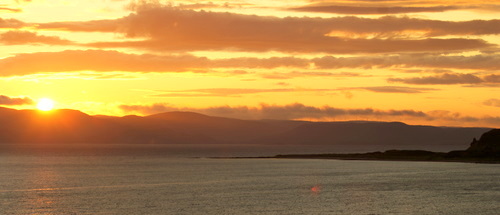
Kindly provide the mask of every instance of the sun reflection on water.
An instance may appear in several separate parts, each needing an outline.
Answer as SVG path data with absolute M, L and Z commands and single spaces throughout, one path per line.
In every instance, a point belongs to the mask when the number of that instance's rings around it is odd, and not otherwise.
M 39 213 L 41 212 L 49 214 L 57 214 L 57 206 L 59 201 L 57 191 L 53 188 L 58 186 L 56 183 L 60 180 L 60 176 L 56 170 L 51 165 L 44 162 L 43 159 L 38 160 L 38 165 L 32 168 L 31 172 L 25 180 L 26 186 L 32 188 L 31 191 L 24 192 L 25 197 L 23 202 L 28 206 L 24 208 L 30 208 L 32 213 Z

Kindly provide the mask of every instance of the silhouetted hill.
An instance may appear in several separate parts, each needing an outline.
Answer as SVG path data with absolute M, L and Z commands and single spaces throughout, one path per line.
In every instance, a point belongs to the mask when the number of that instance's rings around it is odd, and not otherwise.
M 283 132 L 285 127 L 262 121 L 251 121 L 208 116 L 196 113 L 182 112 L 170 112 L 143 117 L 137 116 L 112 117 L 106 116 L 90 116 L 81 112 L 72 110 L 56 110 L 48 112 L 44 112 L 33 110 L 16 110 L 4 108 L 0 108 L 0 143 L 136 143 L 181 144 L 217 144 L 250 143 L 252 139 L 268 135 L 274 132 Z
M 276 132 L 282 132 L 281 128 L 272 123 L 260 121 L 243 120 L 219 117 L 215 117 L 189 112 L 168 112 L 144 117 L 151 123 L 155 123 L 157 125 L 163 125 L 171 129 L 175 129 L 181 132 L 194 133 L 208 137 L 211 137 L 216 143 L 236 143 L 249 142 L 257 137 L 274 134 Z
M 331 145 L 333 150 L 352 151 L 363 151 L 397 149 L 449 150 L 465 148 L 467 144 L 465 140 L 474 138 L 490 129 L 480 128 L 461 128 L 422 126 L 412 126 L 397 122 L 318 122 L 275 120 L 243 120 L 219 117 L 215 117 L 189 112 L 169 112 L 142 117 L 133 115 L 121 117 L 101 116 L 90 116 L 79 111 L 71 110 L 56 110 L 48 112 L 44 112 L 33 110 L 16 110 L 5 108 L 0 108 L 0 143 L 119 143 L 142 144 L 146 143 L 165 144 L 258 144 L 281 145 Z
M 480 153 L 484 153 L 488 154 L 493 153 L 500 155 L 500 129 L 492 129 L 481 136 L 479 140 L 474 139 L 467 151 L 471 152 Z
M 369 150 L 404 149 L 419 149 L 443 151 L 464 148 L 467 139 L 478 136 L 489 129 L 481 128 L 436 127 L 430 126 L 413 126 L 398 122 L 317 122 L 313 123 L 305 123 L 284 133 L 275 135 L 266 139 L 276 144 L 334 144 L 345 147 L 360 147 Z

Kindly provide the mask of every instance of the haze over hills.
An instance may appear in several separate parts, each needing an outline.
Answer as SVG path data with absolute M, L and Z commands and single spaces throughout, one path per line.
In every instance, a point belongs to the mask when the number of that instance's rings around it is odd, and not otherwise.
M 490 128 L 474 128 L 414 126 L 398 122 L 318 122 L 275 120 L 243 120 L 210 116 L 189 112 L 169 112 L 147 116 L 127 116 L 121 117 L 99 116 L 91 116 L 76 110 L 57 110 L 46 112 L 31 110 L 17 110 L 5 108 L 0 108 L 0 143 L 62 143 L 66 144 L 83 143 L 171 144 L 255 144 L 286 145 L 330 145 L 335 148 L 352 151 L 365 151 L 395 149 L 417 149 L 443 151 L 466 148 L 473 138 L 477 138 Z

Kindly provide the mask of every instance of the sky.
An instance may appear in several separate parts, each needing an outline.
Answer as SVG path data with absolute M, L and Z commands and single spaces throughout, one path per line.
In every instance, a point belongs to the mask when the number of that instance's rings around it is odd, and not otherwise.
M 375 121 L 399 121 L 411 124 L 446 126 L 500 127 L 500 0 L 447 1 L 443 0 L 342 0 L 338 1 L 306 0 L 164 1 L 110 0 L 2 0 L 0 6 L 0 106 L 17 109 L 34 109 L 41 98 L 49 98 L 55 101 L 55 108 L 74 109 L 93 115 L 146 115 L 169 111 L 192 111 L 208 115 L 246 119 L 288 119 L 322 121 L 366 120 Z

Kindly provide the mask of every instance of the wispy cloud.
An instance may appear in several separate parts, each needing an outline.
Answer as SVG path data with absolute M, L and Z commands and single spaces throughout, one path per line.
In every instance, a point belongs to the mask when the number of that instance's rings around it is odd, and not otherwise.
M 163 93 L 152 95 L 158 97 L 207 97 L 205 96 L 212 97 L 218 97 L 239 96 L 249 94 L 272 93 L 302 92 L 322 92 L 335 91 L 335 89 L 315 89 L 293 88 L 285 88 L 263 89 L 239 88 L 211 88 L 207 89 L 193 89 L 189 90 L 167 91 L 163 91 Z
M 263 78 L 268 79 L 290 79 L 295 78 L 314 77 L 365 77 L 370 75 L 363 75 L 359 73 L 347 72 L 331 72 L 313 71 L 305 72 L 293 71 L 291 72 L 276 72 L 266 73 L 259 75 Z
M 13 57 L 2 59 L 0 61 L 1 76 L 8 76 L 32 74 L 45 72 L 52 73 L 57 72 L 80 71 L 88 70 L 110 72 L 118 71 L 139 72 L 162 72 L 166 71 L 173 72 L 184 71 L 190 68 L 206 67 L 208 59 L 196 57 L 188 55 L 181 55 L 161 56 L 145 54 L 141 55 L 130 54 L 126 54 L 114 51 L 88 50 L 68 50 L 60 52 L 42 52 L 30 54 L 20 54 Z
M 409 55 L 366 57 L 333 57 L 329 56 L 311 59 L 292 57 L 253 58 L 247 57 L 223 59 L 211 59 L 189 55 L 178 55 L 130 54 L 115 51 L 93 50 L 68 50 L 59 52 L 45 52 L 20 54 L 0 60 L 0 76 L 24 75 L 47 72 L 62 72 L 87 70 L 106 72 L 113 71 L 136 72 L 178 72 L 207 70 L 221 68 L 232 68 L 236 69 L 230 74 L 249 74 L 243 70 L 247 68 L 258 69 L 273 69 L 283 67 L 305 69 L 318 69 L 314 70 L 283 72 L 274 71 L 259 74 L 262 78 L 273 79 L 285 79 L 305 77 L 365 77 L 371 75 L 355 72 L 343 72 L 317 71 L 323 69 L 358 68 L 364 69 L 379 68 L 411 68 L 415 67 L 432 68 L 453 68 L 460 69 L 493 70 L 500 69 L 500 55 L 481 55 L 465 57 L 461 56 L 434 56 L 418 55 L 413 57 Z M 65 43 L 66 41 L 56 37 L 46 37 L 29 34 L 27 38 L 19 38 L 5 39 L 11 43 L 20 42 L 28 42 L 43 41 L 47 43 Z M 437 76 L 433 79 L 449 79 L 454 76 L 470 81 L 482 81 L 495 84 L 496 75 L 486 76 L 479 80 L 471 75 L 462 77 L 448 72 L 443 77 Z M 406 79 L 395 78 L 390 81 L 404 82 Z M 0 35 L 0 41 L 4 38 Z
M 111 20 L 103 20 L 81 21 L 66 21 L 46 23 L 37 23 L 35 26 L 39 29 L 61 30 L 79 32 L 107 32 L 111 33 L 115 32 L 118 33 L 123 20 L 109 19 Z
M 0 105 L 26 105 L 33 104 L 34 102 L 31 98 L 27 97 L 11 97 L 4 95 L 0 95 Z
M 471 74 L 461 74 L 457 73 L 455 74 L 451 73 L 442 74 L 442 75 L 420 77 L 406 78 L 389 78 L 388 81 L 391 82 L 400 82 L 409 84 L 426 85 L 438 85 L 461 84 L 483 84 L 481 83 L 490 84 L 500 84 L 500 75 L 492 74 L 491 75 L 479 76 Z
M 500 99 L 489 99 L 485 101 L 484 100 L 483 104 L 488 106 L 499 107 L 500 107 Z
M 427 53 L 429 54 L 415 55 L 406 55 L 406 54 L 383 56 L 371 56 L 349 57 L 339 57 L 327 56 L 319 58 L 316 58 L 312 60 L 317 68 L 324 69 L 353 68 L 379 68 L 398 67 L 407 68 L 416 67 L 439 68 L 473 69 L 486 70 L 496 70 L 500 69 L 500 54 L 483 54 L 470 56 L 454 55 L 437 55 Z
M 204 3 L 182 4 L 177 5 L 176 7 L 182 9 L 189 9 L 187 10 L 198 9 L 217 8 L 240 8 L 246 6 L 250 6 L 253 4 L 245 3 L 239 3 L 236 1 L 232 1 L 234 2 L 222 2 L 218 3 L 210 2 Z M 134 6 L 138 7 L 141 7 L 141 4 L 137 4 Z M 132 9 L 134 8 L 133 6 Z
M 246 68 L 269 69 L 280 67 L 297 67 L 301 68 L 308 67 L 309 63 L 308 59 L 303 59 L 290 57 L 252 58 L 239 58 L 211 60 L 207 58 L 184 54 L 185 55 L 178 55 L 128 54 L 115 51 L 93 50 L 68 50 L 59 52 L 45 52 L 18 54 L 16 56 L 0 59 L 0 76 L 9 76 L 33 74 L 47 72 L 58 72 L 79 71 L 88 70 L 106 72 L 114 71 L 137 72 L 180 72 L 191 71 L 196 72 L 202 69 L 229 68 Z M 56 38 L 34 37 L 31 41 L 46 39 L 53 42 L 61 42 Z M 230 74 L 247 74 L 242 70 L 233 70 Z M 19 38 L 20 41 L 26 42 L 31 40 Z
M 24 31 L 10 31 L 0 34 L 0 43 L 3 43 L 5 45 L 9 45 L 32 44 L 37 44 L 60 45 L 68 45 L 72 44 L 72 42 L 68 40 L 62 39 L 58 37 L 54 36 L 48 36 L 40 35 L 34 32 Z
M 416 93 L 424 93 L 426 92 L 438 90 L 439 89 L 431 88 L 415 88 L 411 87 L 393 86 L 377 86 L 375 87 L 366 87 L 346 88 L 341 88 L 339 89 L 348 90 L 365 90 L 378 93 L 407 93 L 411 94 Z
M 335 5 L 311 4 L 313 5 L 309 5 L 298 7 L 290 8 L 288 9 L 293 11 L 312 12 L 330 13 L 343 14 L 371 15 L 390 14 L 410 13 L 431 12 L 442 12 L 452 10 L 456 10 L 470 8 L 477 8 L 475 7 L 447 6 L 430 6 L 426 7 L 408 6 L 404 7 L 398 6 L 357 6 Z
M 411 110 L 378 110 L 370 108 L 360 109 L 349 109 L 337 108 L 328 106 L 318 107 L 304 105 L 299 103 L 284 105 L 276 105 L 262 104 L 258 107 L 238 106 L 234 107 L 226 106 L 220 106 L 205 108 L 180 108 L 166 104 L 140 105 L 120 105 L 119 108 L 128 112 L 136 112 L 144 114 L 150 114 L 168 111 L 191 111 L 220 116 L 228 116 L 249 119 L 280 119 L 323 118 L 340 116 L 344 115 L 359 116 L 367 115 L 374 116 L 412 116 L 423 117 L 427 115 L 424 112 Z
M 0 11 L 4 11 L 9 12 L 17 13 L 22 11 L 23 10 L 19 8 L 15 8 L 7 7 L 0 5 Z
M 272 88 L 268 89 L 256 88 L 218 88 L 196 89 L 184 90 L 162 91 L 158 91 L 158 94 L 151 95 L 157 97 L 229 97 L 233 96 L 237 97 L 239 96 L 251 94 L 272 93 L 285 93 L 308 92 L 314 93 L 315 92 L 325 92 L 336 93 L 340 91 L 343 92 L 347 90 L 364 90 L 377 93 L 406 93 L 410 94 L 417 93 L 423 93 L 431 91 L 438 90 L 433 88 L 418 88 L 395 86 L 375 86 L 371 87 L 362 87 L 340 88 L 323 89 L 311 88 Z M 277 85 L 286 85 L 286 83 L 280 83 Z

